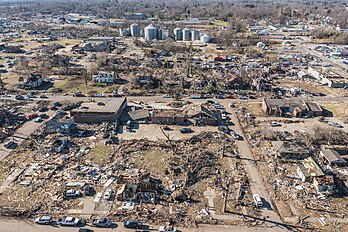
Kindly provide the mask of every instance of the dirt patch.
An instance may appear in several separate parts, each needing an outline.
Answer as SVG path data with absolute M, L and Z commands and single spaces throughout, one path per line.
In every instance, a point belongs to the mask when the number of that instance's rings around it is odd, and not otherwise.
M 323 108 L 328 110 L 332 112 L 334 117 L 347 117 L 348 115 L 348 110 L 347 106 L 343 103 L 332 103 L 328 104 L 322 104 L 322 106 Z

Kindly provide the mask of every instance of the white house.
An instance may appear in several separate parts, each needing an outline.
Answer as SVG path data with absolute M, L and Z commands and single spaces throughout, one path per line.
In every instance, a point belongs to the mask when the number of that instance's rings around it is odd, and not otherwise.
M 114 83 L 115 77 L 115 76 L 114 72 L 101 72 L 101 70 L 98 74 L 98 75 L 93 76 L 92 79 L 93 82 L 104 83 Z
M 21 89 L 31 89 L 36 88 L 42 85 L 43 83 L 43 77 L 39 74 L 28 73 L 30 74 L 26 77 L 25 78 L 21 77 L 20 76 L 19 80 L 17 84 L 17 87 Z

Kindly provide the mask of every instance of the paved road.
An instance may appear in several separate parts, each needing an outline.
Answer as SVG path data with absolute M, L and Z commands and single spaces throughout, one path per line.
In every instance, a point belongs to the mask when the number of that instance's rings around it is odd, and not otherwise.
M 34 220 L 18 220 L 14 219 L 0 218 L 0 232 L 24 232 L 22 231 L 29 232 L 77 232 L 78 228 L 65 227 L 61 227 L 47 226 L 37 225 L 32 222 Z M 275 227 L 258 227 L 236 226 L 205 225 L 201 225 L 195 229 L 188 229 L 178 228 L 183 232 L 229 232 L 233 231 L 244 232 L 273 232 L 288 231 Z M 128 232 L 135 231 L 130 229 L 126 229 L 121 226 L 110 229 L 95 228 L 85 227 L 86 228 L 92 229 L 96 232 L 104 232 L 111 231 L 124 232 Z M 152 231 L 157 231 L 158 227 L 154 227 Z M 121 222 L 116 224 L 121 225 Z
M 348 68 L 347 65 L 343 64 L 340 60 L 332 59 L 334 58 L 329 58 L 324 56 L 319 52 L 315 50 L 312 49 L 315 47 L 316 47 L 316 45 L 312 45 L 310 46 L 307 44 L 299 44 L 298 46 L 304 51 L 309 53 L 310 54 L 319 58 L 323 61 L 330 64 L 335 67 L 340 68 L 340 69 L 345 70 Z M 311 47 L 312 50 L 308 49 Z
M 40 123 L 34 122 L 34 120 L 29 121 L 25 122 L 22 126 L 15 131 L 13 135 L 9 138 L 7 139 L 12 139 L 12 137 L 16 143 L 17 141 L 18 146 L 21 145 L 24 140 L 25 140 L 35 131 L 49 119 L 45 119 L 44 121 Z M 13 149 L 8 149 L 5 147 L 3 143 L 1 144 L 0 145 L 0 161 L 1 161 L 7 157 Z M 52 111 L 48 111 L 50 112 L 46 112 L 50 117 L 55 113 Z
M 267 191 L 262 179 L 261 175 L 258 170 L 253 161 L 254 157 L 247 141 L 235 112 L 231 112 L 231 108 L 229 108 L 226 104 L 225 107 L 230 114 L 231 119 L 236 125 L 232 128 L 237 134 L 241 135 L 244 139 L 236 142 L 241 159 L 244 158 L 242 162 L 249 176 L 251 185 L 250 187 L 253 194 L 258 194 L 262 199 L 263 197 L 264 207 L 262 207 L 262 215 L 274 221 L 281 221 L 279 216 L 273 209 L 271 203 L 271 199 Z
M 82 101 L 83 102 L 90 101 L 91 97 L 76 97 L 70 96 L 54 95 L 50 95 L 46 94 L 50 97 L 47 99 L 41 99 L 37 98 L 33 101 L 43 101 L 43 100 L 55 102 L 58 101 L 63 103 L 64 101 L 71 102 L 78 102 Z M 170 102 L 174 100 L 171 98 L 164 98 L 161 96 L 128 96 L 127 98 L 129 102 L 133 100 L 136 101 L 149 102 L 153 101 Z M 308 99 L 307 97 L 301 97 L 305 100 L 312 100 L 318 102 L 343 102 L 348 101 L 348 97 L 339 97 L 326 96 L 322 97 L 313 97 Z M 257 99 L 250 99 L 246 100 L 236 99 L 211 99 L 222 104 L 240 102 L 262 102 L 262 98 Z M 207 101 L 209 99 L 191 99 L 187 97 L 187 98 L 182 99 L 190 101 L 194 103 L 202 103 Z M 96 102 L 101 101 L 105 101 L 114 99 L 116 98 L 99 98 L 95 97 L 93 98 Z M 13 94 L 10 99 L 15 100 Z M 294 97 L 294 99 L 298 99 L 300 97 Z M 290 97 L 286 99 L 291 99 Z

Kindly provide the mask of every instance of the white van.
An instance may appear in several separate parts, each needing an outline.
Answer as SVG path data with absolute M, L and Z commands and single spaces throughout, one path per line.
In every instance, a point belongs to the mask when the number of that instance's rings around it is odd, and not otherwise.
M 262 207 L 263 204 L 261 199 L 259 195 L 257 194 L 253 194 L 253 199 L 256 205 L 256 206 L 261 207 Z

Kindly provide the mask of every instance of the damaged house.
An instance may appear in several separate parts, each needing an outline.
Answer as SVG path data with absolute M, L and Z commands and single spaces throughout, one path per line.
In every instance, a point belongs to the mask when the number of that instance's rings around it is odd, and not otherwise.
M 92 78 L 93 83 L 94 82 L 101 83 L 113 84 L 115 80 L 115 73 L 113 72 L 106 72 L 100 71 L 99 70 L 98 75 L 94 75 Z
M 150 174 L 146 174 L 136 183 L 124 183 L 121 187 L 117 192 L 116 196 L 118 200 L 139 203 L 157 204 L 159 201 L 158 192 L 163 188 L 161 187 L 162 181 L 154 178 L 149 175 Z
M 57 153 L 61 153 L 64 149 L 68 148 L 69 138 L 65 136 L 66 137 L 61 137 L 55 140 L 54 141 L 52 144 L 52 150 Z
M 50 120 L 46 122 L 45 127 L 44 129 L 45 133 L 58 133 L 69 134 L 75 132 L 77 128 L 77 126 L 73 119 L 69 118 L 61 118 L 63 117 L 59 114 L 57 114 Z
M 332 176 L 325 175 L 318 163 L 311 157 L 307 157 L 302 163 L 297 164 L 297 173 L 300 178 L 303 182 L 310 182 L 317 192 L 320 193 L 328 191 L 333 190 L 334 186 L 335 186 L 334 181 Z
M 306 102 L 303 100 L 298 98 L 296 99 L 274 99 L 264 98 L 262 102 L 262 109 L 266 114 L 271 116 L 290 117 L 301 117 L 307 114 L 311 115 L 312 116 L 319 116 L 323 115 L 323 109 L 315 102 Z
M 248 86 L 246 82 L 240 77 L 234 76 L 231 77 L 226 80 L 226 82 L 227 86 L 232 89 L 237 89 L 244 90 L 248 88 Z
M 42 85 L 44 81 L 43 77 L 39 74 L 37 74 L 29 73 L 29 74 L 27 77 L 23 78 L 19 78 L 19 80 L 17 84 L 17 87 L 21 89 L 33 89 L 38 87 Z
M 344 166 L 347 164 L 346 160 L 342 158 L 342 157 L 339 153 L 339 152 L 334 149 L 330 148 L 324 149 L 324 148 L 320 150 L 320 156 L 322 157 L 323 161 L 324 164 L 330 167 L 335 166 Z
M 217 126 L 221 117 L 220 112 L 216 110 L 209 109 L 203 105 L 198 106 L 194 106 L 183 110 L 171 109 L 158 109 L 153 111 L 151 117 L 151 122 L 155 124 L 170 125 L 179 125 L 186 126 L 190 125 L 203 126 L 207 125 L 212 126 Z
M 279 158 L 290 159 L 304 159 L 310 156 L 310 151 L 300 146 L 289 142 L 281 141 L 272 141 L 272 147 L 274 154 L 276 154 Z
M 75 51 L 80 53 L 89 52 L 105 52 L 114 50 L 114 47 L 112 46 L 107 42 L 99 42 L 95 43 L 83 43 L 79 45 L 76 45 L 72 47 L 72 51 Z

